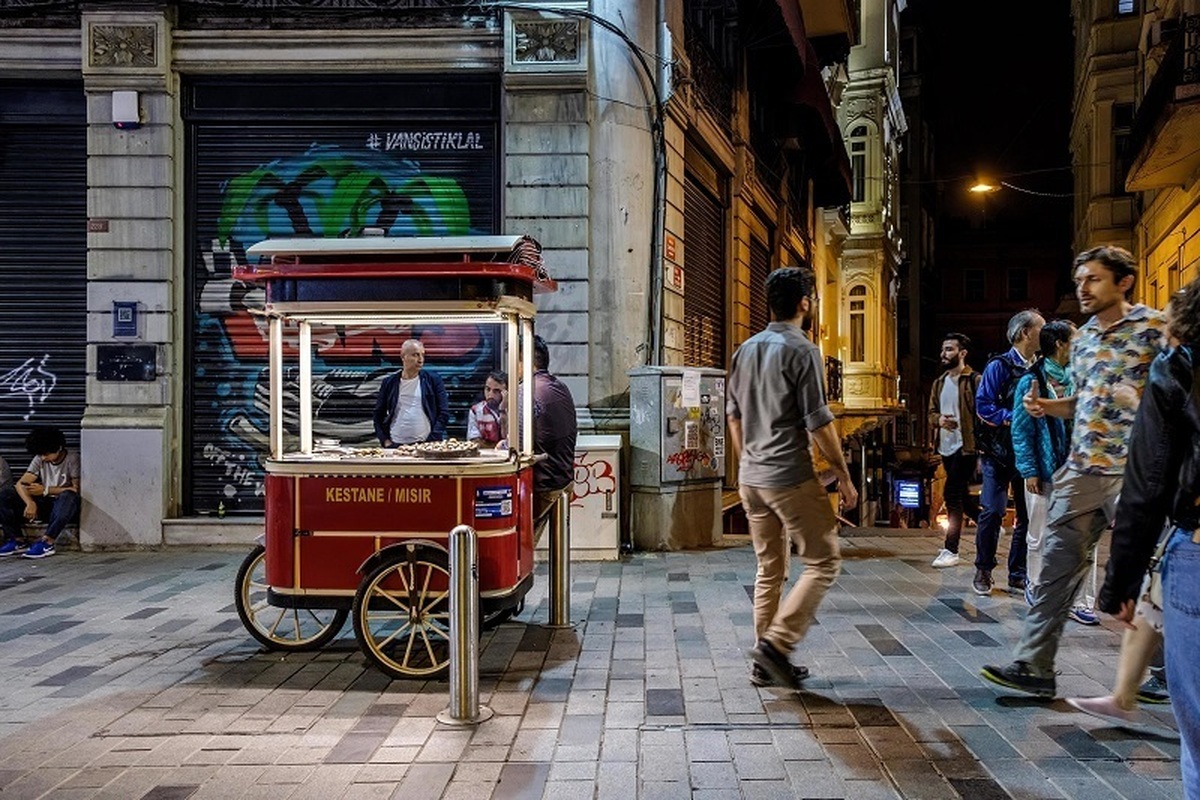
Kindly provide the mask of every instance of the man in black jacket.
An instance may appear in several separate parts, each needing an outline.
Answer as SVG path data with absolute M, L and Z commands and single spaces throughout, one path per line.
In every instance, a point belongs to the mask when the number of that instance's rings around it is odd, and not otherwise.
M 444 383 L 435 373 L 424 370 L 425 348 L 419 340 L 411 339 L 404 342 L 401 349 L 402 370 L 389 376 L 382 382 L 373 416 L 376 436 L 384 448 L 419 442 L 445 440 L 447 436 L 446 430 L 449 417 L 449 399 Z

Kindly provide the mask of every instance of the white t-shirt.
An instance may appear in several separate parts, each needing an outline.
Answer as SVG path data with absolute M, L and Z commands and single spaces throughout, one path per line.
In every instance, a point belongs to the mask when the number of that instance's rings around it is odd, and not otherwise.
M 77 452 L 68 450 L 64 459 L 57 464 L 42 459 L 40 455 L 34 457 L 26 471 L 38 476 L 40 483 L 47 488 L 53 488 L 70 487 L 76 481 L 80 481 L 80 457 Z
M 422 395 L 419 376 L 412 379 L 399 378 L 399 383 L 396 410 L 391 424 L 390 439 L 394 444 L 410 444 L 426 441 L 431 431 L 431 424 L 425 414 L 422 404 Z
M 942 427 L 939 432 L 939 453 L 944 456 L 952 455 L 964 445 L 961 430 L 962 421 L 960 417 L 958 378 L 948 374 L 944 381 L 940 397 L 940 413 L 945 416 L 953 417 L 960 426 L 952 431 Z

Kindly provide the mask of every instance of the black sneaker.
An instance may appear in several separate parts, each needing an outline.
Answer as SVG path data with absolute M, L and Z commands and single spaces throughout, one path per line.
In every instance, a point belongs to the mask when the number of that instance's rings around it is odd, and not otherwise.
M 993 583 L 992 577 L 990 571 L 977 568 L 973 582 L 973 589 L 976 594 L 982 596 L 988 596 L 992 593 Z
M 1001 666 L 985 665 L 981 670 L 982 677 L 989 681 L 1011 689 L 1017 690 L 1040 697 L 1053 698 L 1056 693 L 1056 681 L 1054 676 L 1046 677 L 1041 677 L 1034 674 L 1026 662 L 1017 661 L 1009 665 Z
M 1023 576 L 1014 576 L 1010 575 L 1008 578 L 1008 588 L 1018 593 L 1023 593 L 1026 587 L 1026 578 Z
M 770 676 L 758 663 L 752 663 L 750 679 L 751 684 L 757 687 L 767 687 L 775 685 Z M 801 682 L 809 677 L 810 673 L 808 667 L 797 665 L 793 665 L 793 674 L 797 683 Z
M 772 685 L 785 688 L 800 689 L 793 666 L 790 662 L 787 655 L 777 650 L 771 643 L 761 638 L 749 652 L 750 657 L 755 665 L 761 669 L 771 681 Z
M 1139 686 L 1136 695 L 1137 702 L 1149 704 L 1166 704 L 1171 702 L 1167 684 L 1161 677 L 1152 672 L 1150 677 Z

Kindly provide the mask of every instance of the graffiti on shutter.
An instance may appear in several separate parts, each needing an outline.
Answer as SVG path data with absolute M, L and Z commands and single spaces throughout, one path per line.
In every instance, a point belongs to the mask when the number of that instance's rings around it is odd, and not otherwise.
M 246 248 L 266 238 L 292 236 L 357 236 L 370 229 L 387 236 L 482 235 L 498 232 L 497 169 L 497 124 L 495 120 L 446 122 L 398 119 L 381 123 L 299 122 L 295 124 L 227 125 L 197 121 L 189 130 L 195 169 L 189 224 L 192 252 L 191 374 L 189 384 L 189 511 L 213 514 L 223 503 L 227 513 L 261 513 L 268 427 L 267 336 L 264 320 L 251 312 L 263 304 L 262 289 L 232 280 L 232 266 L 246 262 Z M 374 443 L 373 408 L 382 379 L 401 367 L 400 346 L 409 338 L 421 339 L 426 349 L 426 369 L 436 371 L 446 382 L 451 402 L 450 436 L 464 437 L 467 406 L 480 399 L 486 373 L 499 364 L 498 339 L 494 326 L 378 326 L 364 329 L 313 325 L 313 433 L 350 445 Z M 299 436 L 295 329 L 285 333 L 284 435 Z

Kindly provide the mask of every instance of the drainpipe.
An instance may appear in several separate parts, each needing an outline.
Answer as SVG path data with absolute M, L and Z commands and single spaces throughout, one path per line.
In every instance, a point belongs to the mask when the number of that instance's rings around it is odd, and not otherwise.
M 664 364 L 663 330 L 664 326 L 664 252 L 667 166 L 665 139 L 665 103 L 671 92 L 672 38 L 667 23 L 666 0 L 656 0 L 655 13 L 657 47 L 659 62 L 655 75 L 654 98 L 655 111 L 651 126 L 652 147 L 654 152 L 653 227 L 651 234 L 650 273 L 650 288 L 652 293 L 650 328 L 650 364 Z

